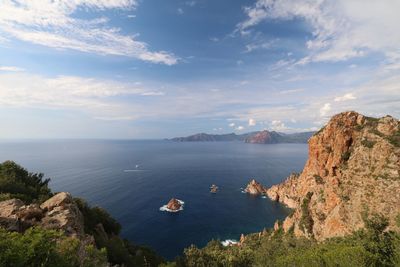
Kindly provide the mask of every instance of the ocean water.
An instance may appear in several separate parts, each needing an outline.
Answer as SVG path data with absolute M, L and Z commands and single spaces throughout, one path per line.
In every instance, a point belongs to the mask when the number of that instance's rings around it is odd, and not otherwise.
M 239 239 L 241 233 L 249 233 L 259 231 L 266 227 L 272 227 L 276 219 L 282 219 L 289 213 L 288 209 L 265 198 L 249 196 L 240 192 L 253 177 L 267 186 L 283 181 L 292 172 L 301 172 L 307 157 L 307 144 L 280 144 L 268 145 L 246 144 L 239 142 L 207 142 L 201 143 L 191 142 L 150 141 L 54 140 L 52 141 L 18 141 L 0 142 L 0 161 L 14 160 L 32 172 L 42 172 L 51 179 L 50 185 L 53 191 L 69 191 L 75 196 L 84 197 L 91 205 L 98 205 L 108 210 L 123 226 L 122 236 L 137 244 L 148 245 L 168 259 L 172 259 L 190 245 L 204 246 L 212 239 Z M 178 213 L 160 212 L 160 207 L 167 203 L 173 196 L 185 202 L 184 209 Z M 219 192 L 215 194 L 208 193 L 211 184 L 219 185 Z

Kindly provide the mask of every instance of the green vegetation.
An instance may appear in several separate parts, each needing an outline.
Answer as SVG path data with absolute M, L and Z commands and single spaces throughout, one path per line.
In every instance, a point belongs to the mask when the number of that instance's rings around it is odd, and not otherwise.
M 348 161 L 351 155 L 351 152 L 349 151 L 344 152 L 341 156 L 341 160 L 345 162 Z
M 397 147 L 400 147 L 400 130 L 399 130 L 391 136 L 388 136 L 387 139 L 390 143 Z
M 300 219 L 299 225 L 301 230 L 305 233 L 309 235 L 312 235 L 312 231 L 314 222 L 310 213 L 309 206 L 310 201 L 312 196 L 313 196 L 313 192 L 308 192 L 306 196 L 303 200 L 301 207 L 302 215 Z
M 361 141 L 361 144 L 366 147 L 368 148 L 372 148 L 376 143 L 375 141 L 370 141 L 366 139 L 365 139 Z
M 324 184 L 324 181 L 322 177 L 316 174 L 315 173 L 314 178 L 317 184 Z
M 87 267 L 106 266 L 107 260 L 105 250 L 97 250 L 91 245 L 84 245 L 79 239 L 66 237 L 60 232 L 50 230 L 46 230 L 38 228 L 31 228 L 23 233 L 8 232 L 0 227 L 0 266 L 26 267 L 31 266 L 46 266 L 69 267 L 82 266 Z
M 289 233 L 285 234 L 281 231 L 273 233 L 271 231 L 260 236 L 256 234 L 247 235 L 245 243 L 240 246 L 224 247 L 218 241 L 212 240 L 204 249 L 199 249 L 194 246 L 185 249 L 183 257 L 179 258 L 174 262 L 162 266 L 208 267 L 209 266 L 278 266 L 341 266 L 345 267 L 374 266 L 400 266 L 400 236 L 394 232 L 386 231 L 387 225 L 387 219 L 378 215 L 370 217 L 366 223 L 366 229 L 358 231 L 351 235 L 341 238 L 333 238 L 320 243 L 310 239 L 296 237 Z
M 44 174 L 40 173 L 30 173 L 25 169 L 20 166 L 14 162 L 10 161 L 6 161 L 0 164 L 0 201 L 13 198 L 18 198 L 27 203 L 38 202 L 42 202 L 52 196 L 50 189 L 48 187 L 49 179 L 43 179 Z

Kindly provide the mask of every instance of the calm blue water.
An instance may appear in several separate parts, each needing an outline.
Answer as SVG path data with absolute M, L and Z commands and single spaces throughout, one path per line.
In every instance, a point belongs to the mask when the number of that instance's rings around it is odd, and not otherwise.
M 241 233 L 260 231 L 265 227 L 272 227 L 275 220 L 284 218 L 289 211 L 282 206 L 267 199 L 242 194 L 240 188 L 245 186 L 252 177 L 268 186 L 280 182 L 293 171 L 300 172 L 307 158 L 307 144 L 252 145 L 239 142 L 197 143 L 184 143 L 164 141 L 44 141 L 0 142 L 0 161 L 11 159 L 22 165 L 32 172 L 43 172 L 52 179 L 50 185 L 53 191 L 70 191 L 73 195 L 85 198 L 92 204 L 106 208 L 123 226 L 122 235 L 137 244 L 149 245 L 166 258 L 170 259 L 181 253 L 183 249 L 191 244 L 203 246 L 211 239 L 238 239 Z M 184 210 L 178 213 L 162 212 L 158 209 L 172 197 L 185 201 Z M 213 182 L 221 188 L 217 194 L 209 194 L 209 187 Z M 124 170 L 135 169 L 136 164 L 140 165 L 140 171 L 124 172 Z

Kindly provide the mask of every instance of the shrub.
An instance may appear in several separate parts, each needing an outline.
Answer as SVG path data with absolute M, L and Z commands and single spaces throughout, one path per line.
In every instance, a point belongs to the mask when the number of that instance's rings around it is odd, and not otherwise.
M 43 179 L 44 175 L 41 173 L 30 173 L 19 165 L 12 161 L 6 161 L 0 164 L 0 199 L 3 200 L 13 198 L 18 198 L 27 203 L 36 202 L 42 202 L 52 196 L 51 191 L 48 186 L 50 179 Z
M 305 233 L 307 233 L 310 235 L 312 235 L 312 231 L 314 222 L 310 212 L 309 209 L 309 205 L 311 198 L 313 194 L 312 192 L 308 192 L 306 196 L 303 200 L 301 207 L 302 215 L 300 219 L 299 225 L 301 230 Z
M 317 184 L 324 184 L 324 181 L 322 177 L 318 175 L 314 175 L 314 178 Z
M 106 266 L 106 262 L 105 251 L 96 250 L 88 246 L 84 247 L 85 253 L 77 253 L 81 246 L 84 246 L 79 239 L 65 237 L 62 233 L 52 230 L 46 230 L 39 228 L 30 228 L 24 233 L 8 232 L 0 227 L 0 266 L 11 266 L 15 267 L 36 266 L 47 266 L 74 267 L 83 266 L 87 267 L 102 266 Z
M 347 152 L 344 152 L 341 156 L 342 161 L 348 161 L 351 155 L 350 151 L 345 151 Z
M 366 147 L 368 148 L 372 148 L 376 143 L 375 141 L 370 141 L 366 139 L 365 139 L 361 141 L 361 144 Z

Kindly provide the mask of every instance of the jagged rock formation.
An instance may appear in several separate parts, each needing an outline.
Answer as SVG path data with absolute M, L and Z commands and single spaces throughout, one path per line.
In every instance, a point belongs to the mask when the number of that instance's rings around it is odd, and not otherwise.
M 252 195 L 264 195 L 266 193 L 266 189 L 258 182 L 254 179 L 253 178 L 244 190 L 244 192 L 248 193 Z
M 10 231 L 15 231 L 22 232 L 28 228 L 34 226 L 39 226 L 46 229 L 50 229 L 63 230 L 67 236 L 84 237 L 84 226 L 83 217 L 78 207 L 69 193 L 61 192 L 52 197 L 40 205 L 36 204 L 25 205 L 20 199 L 12 199 L 0 202 L 0 226 Z
M 172 211 L 179 211 L 181 209 L 182 205 L 179 201 L 180 200 L 178 200 L 174 198 L 173 198 L 168 202 L 167 207 L 168 209 Z
M 395 218 L 400 212 L 400 130 L 399 121 L 392 117 L 388 116 L 378 119 L 367 117 L 355 112 L 344 112 L 333 117 L 326 126 L 313 136 L 309 141 L 309 158 L 301 174 L 294 174 L 288 177 L 283 183 L 273 186 L 267 190 L 267 195 L 273 200 L 281 202 L 294 209 L 293 214 L 285 219 L 282 225 L 284 232 L 292 229 L 297 236 L 312 236 L 319 240 L 347 234 L 364 226 L 363 216 L 368 213 L 381 213 L 389 218 L 390 228 L 396 228 Z

